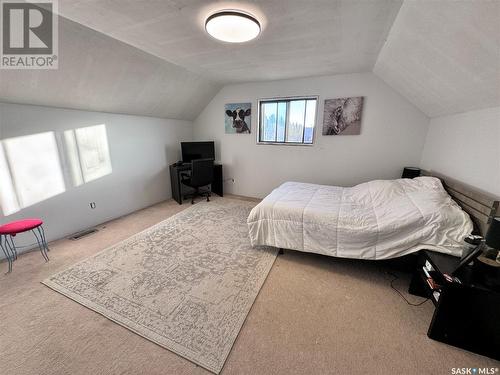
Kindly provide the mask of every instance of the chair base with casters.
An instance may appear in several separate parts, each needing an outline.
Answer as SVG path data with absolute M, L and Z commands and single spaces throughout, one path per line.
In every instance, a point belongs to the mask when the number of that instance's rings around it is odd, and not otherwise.
M 50 261 L 47 253 L 49 250 L 46 240 L 45 233 L 43 227 L 43 221 L 39 219 L 26 219 L 5 224 L 0 226 L 0 246 L 8 262 L 8 273 L 12 272 L 12 266 L 14 261 L 17 260 L 17 248 L 14 242 L 14 237 L 19 233 L 31 231 L 34 235 L 41 253 L 45 261 Z
M 192 193 L 191 193 L 183 195 L 183 199 L 186 199 L 191 198 L 191 204 L 194 204 L 196 196 L 197 197 L 206 197 L 206 201 L 208 202 L 210 201 L 211 193 L 211 189 L 205 191 L 201 191 L 200 188 L 193 188 L 196 190 Z

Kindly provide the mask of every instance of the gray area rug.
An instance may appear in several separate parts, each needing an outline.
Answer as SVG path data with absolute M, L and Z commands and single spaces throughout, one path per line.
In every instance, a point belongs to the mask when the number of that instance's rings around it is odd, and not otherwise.
M 199 203 L 160 223 L 79 263 L 42 281 L 45 285 L 146 338 L 216 373 L 220 372 L 247 315 L 276 258 L 277 249 L 265 248 L 252 248 L 249 240 L 246 219 L 254 203 L 234 200 L 218 199 L 211 202 Z

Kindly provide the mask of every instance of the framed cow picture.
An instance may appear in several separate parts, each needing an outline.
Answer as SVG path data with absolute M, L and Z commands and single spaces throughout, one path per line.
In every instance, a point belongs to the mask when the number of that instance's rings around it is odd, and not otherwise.
M 350 97 L 348 98 L 326 99 L 324 105 L 323 131 L 322 132 L 323 135 L 359 135 L 361 132 L 361 124 L 363 101 L 363 97 Z
M 251 103 L 232 103 L 230 104 L 225 104 L 225 134 L 251 134 Z

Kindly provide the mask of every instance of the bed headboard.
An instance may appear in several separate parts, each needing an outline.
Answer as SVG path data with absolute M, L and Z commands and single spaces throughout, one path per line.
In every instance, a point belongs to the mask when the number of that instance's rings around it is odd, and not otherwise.
M 483 236 L 485 236 L 487 230 L 492 219 L 500 215 L 499 204 L 499 198 L 463 183 L 438 173 L 429 171 L 422 170 L 422 176 L 430 176 L 438 178 L 442 181 L 444 187 L 450 196 L 469 214 Z

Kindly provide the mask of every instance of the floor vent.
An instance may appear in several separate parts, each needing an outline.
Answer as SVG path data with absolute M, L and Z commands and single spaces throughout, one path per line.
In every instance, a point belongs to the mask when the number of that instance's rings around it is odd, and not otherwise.
M 97 228 L 90 228 L 76 233 L 70 236 L 69 239 L 74 240 L 78 240 L 82 238 L 93 234 L 99 231 Z

